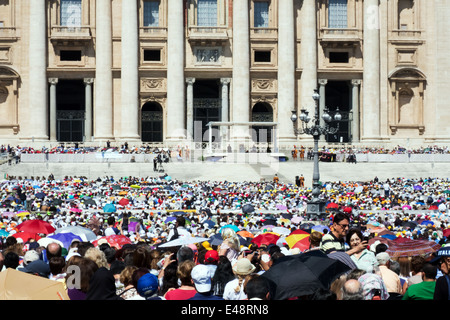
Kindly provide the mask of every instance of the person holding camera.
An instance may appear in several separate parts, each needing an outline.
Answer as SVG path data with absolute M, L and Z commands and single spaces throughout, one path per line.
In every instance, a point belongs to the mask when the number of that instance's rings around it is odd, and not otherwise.
M 358 228 L 353 228 L 349 230 L 346 236 L 346 241 L 350 248 L 347 252 L 353 253 L 349 255 L 358 268 L 364 270 L 369 273 L 373 272 L 376 266 L 378 266 L 378 262 L 373 252 L 367 249 L 368 242 L 364 238 L 362 233 Z

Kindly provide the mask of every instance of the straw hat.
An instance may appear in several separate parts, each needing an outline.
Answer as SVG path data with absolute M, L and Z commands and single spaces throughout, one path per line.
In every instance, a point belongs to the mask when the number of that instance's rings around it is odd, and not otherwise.
M 244 258 L 243 259 L 239 259 L 234 265 L 233 268 L 233 272 L 238 275 L 247 275 L 253 273 L 256 268 L 248 259 Z

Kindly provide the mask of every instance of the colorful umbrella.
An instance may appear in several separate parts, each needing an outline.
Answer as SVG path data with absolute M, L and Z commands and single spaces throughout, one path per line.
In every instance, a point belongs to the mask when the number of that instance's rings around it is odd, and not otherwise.
M 237 234 L 245 238 L 254 238 L 255 236 L 251 233 L 249 231 L 243 230 L 242 231 L 238 231 Z
M 106 213 L 111 213 L 116 212 L 116 207 L 112 204 L 107 204 L 103 207 L 103 211 Z
M 34 219 L 36 220 L 27 220 L 18 225 L 17 228 L 20 231 L 24 231 L 32 233 L 37 233 L 48 234 L 52 233 L 56 230 L 49 222 L 42 220 Z
M 442 246 L 433 241 L 423 240 L 412 240 L 407 238 L 400 238 L 403 239 L 399 241 L 400 237 L 395 240 L 390 242 L 389 247 L 386 252 L 392 257 L 413 256 L 422 255 L 435 252 Z
M 92 241 L 96 239 L 97 239 L 97 237 L 95 233 L 90 229 L 84 227 L 78 226 L 68 226 L 66 227 L 60 228 L 55 230 L 54 234 L 63 233 L 72 233 L 79 236 L 84 240 L 82 241 Z
M 3 229 L 0 229 L 0 237 L 7 237 L 11 234 L 10 233 Z
M 38 240 L 41 238 L 40 236 L 35 233 L 32 233 L 23 231 L 21 232 L 20 232 L 12 234 L 13 237 L 17 239 L 19 238 L 23 240 L 23 242 L 26 242 L 31 239 Z
M 446 228 L 448 229 L 444 229 L 443 232 L 443 236 L 445 237 L 449 237 L 450 235 L 450 228 Z
M 323 234 L 326 229 L 328 233 L 329 231 L 330 233 L 330 228 L 328 226 L 322 225 L 316 225 L 311 228 L 312 231 L 316 231 L 321 233 Z
M 250 241 L 253 243 L 254 243 L 259 246 L 263 245 L 276 244 L 280 236 L 274 233 L 267 232 L 267 233 L 260 234 L 255 237 Z
M 186 236 L 182 236 L 177 239 L 167 242 L 161 245 L 158 246 L 161 247 L 172 247 L 183 246 L 191 244 L 198 243 L 206 241 L 209 241 L 209 238 L 197 237 Z
M 327 209 L 335 209 L 339 208 L 339 205 L 337 203 L 331 202 L 327 205 Z
M 6 217 L 10 218 L 16 216 L 16 213 L 12 211 L 6 211 L 2 213 L 2 217 Z
M 301 253 L 302 252 L 310 248 L 310 244 L 309 239 L 310 235 L 308 234 L 307 236 L 300 240 L 295 243 L 291 248 L 291 249 L 296 248 L 300 249 Z
M 285 238 L 286 242 L 290 248 L 294 248 L 292 247 L 299 241 L 309 237 L 310 235 L 309 233 L 303 230 L 299 229 L 294 231 Z
M 227 228 L 231 228 L 232 229 L 236 232 L 240 231 L 240 230 L 237 226 L 232 224 L 230 224 L 223 226 L 219 231 L 219 233 L 221 233 L 223 229 Z
M 83 242 L 82 238 L 74 233 L 69 232 L 67 233 L 59 233 L 47 236 L 49 238 L 54 239 L 61 242 L 62 243 L 64 248 L 68 249 L 72 243 L 73 240 L 77 240 L 81 242 Z
M 131 239 L 123 235 L 112 235 L 108 236 L 105 236 L 91 242 L 96 246 L 97 246 L 99 241 L 104 240 L 112 247 L 114 247 L 118 249 L 121 249 L 123 245 L 128 244 L 132 244 L 132 243 Z
M 123 198 L 117 203 L 120 205 L 125 206 L 129 204 L 130 203 L 129 199 L 125 198 Z
M 30 215 L 30 212 L 26 211 L 18 211 L 16 214 L 16 216 L 20 217 L 24 217 Z

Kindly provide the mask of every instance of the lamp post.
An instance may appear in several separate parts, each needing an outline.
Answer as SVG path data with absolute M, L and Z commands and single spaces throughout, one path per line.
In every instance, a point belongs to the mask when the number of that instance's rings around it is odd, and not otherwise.
M 291 116 L 291 121 L 293 122 L 295 135 L 304 134 L 312 135 L 314 139 L 314 148 L 313 152 L 314 156 L 313 182 L 312 187 L 312 199 L 307 204 L 307 210 L 306 212 L 310 220 L 315 220 L 324 216 L 325 216 L 325 207 L 326 203 L 325 199 L 320 198 L 320 185 L 319 181 L 320 177 L 319 170 L 319 157 L 318 146 L 320 135 L 333 134 L 339 131 L 339 122 L 342 118 L 342 117 L 338 109 L 330 114 L 329 110 L 325 109 L 322 118 L 325 123 L 322 127 L 320 124 L 319 105 L 320 96 L 316 88 L 312 97 L 315 103 L 315 114 L 313 119 L 311 119 L 307 110 L 303 109 L 302 108 L 300 116 L 297 116 L 297 111 L 293 109 Z M 338 121 L 337 127 L 330 127 L 330 121 Z M 297 121 L 299 118 L 301 122 L 301 129 L 297 128 Z M 308 124 L 311 120 L 311 125 Z

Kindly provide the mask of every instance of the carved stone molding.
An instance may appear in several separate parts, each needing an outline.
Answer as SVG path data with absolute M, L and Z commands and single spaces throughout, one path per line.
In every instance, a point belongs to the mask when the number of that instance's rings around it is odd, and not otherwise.
M 256 79 L 252 80 L 252 86 L 255 92 L 256 91 L 272 91 L 276 90 L 276 84 L 275 80 L 271 79 Z
M 151 92 L 156 91 L 160 92 L 166 90 L 166 81 L 165 79 L 151 78 L 143 78 L 145 79 L 141 79 L 141 91 L 146 92 Z

